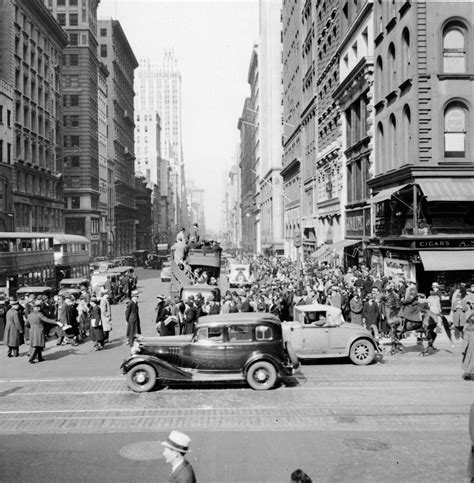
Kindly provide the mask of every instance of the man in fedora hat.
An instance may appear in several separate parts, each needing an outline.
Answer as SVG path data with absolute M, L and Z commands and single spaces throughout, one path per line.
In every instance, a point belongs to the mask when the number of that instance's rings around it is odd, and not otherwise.
M 36 357 L 39 363 L 44 360 L 42 353 L 45 346 L 44 323 L 55 324 L 59 325 L 59 323 L 52 319 L 46 317 L 41 313 L 42 305 L 42 301 L 38 300 L 33 303 L 33 310 L 27 315 L 26 325 L 30 330 L 30 344 L 31 348 L 29 360 L 29 363 L 34 363 Z
M 127 340 L 126 344 L 131 346 L 136 335 L 142 334 L 141 333 L 140 317 L 139 315 L 138 298 L 139 294 L 137 290 L 133 290 L 131 294 L 131 300 L 127 304 L 125 312 L 125 317 L 127 324 L 127 329 L 126 334 Z
M 4 343 L 8 348 L 7 357 L 19 357 L 19 346 L 24 343 L 24 323 L 23 318 L 19 311 L 19 300 L 10 300 L 10 308 L 6 315 L 6 323 L 4 335 Z
M 160 443 L 164 446 L 163 455 L 166 462 L 171 465 L 172 470 L 168 481 L 178 483 L 195 483 L 196 481 L 195 475 L 192 466 L 184 457 L 185 454 L 189 452 L 190 438 L 185 434 L 174 429 L 169 435 L 167 440 Z

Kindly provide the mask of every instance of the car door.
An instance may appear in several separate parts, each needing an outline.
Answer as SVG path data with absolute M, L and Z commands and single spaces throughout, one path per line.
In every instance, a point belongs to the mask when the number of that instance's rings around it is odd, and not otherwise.
M 189 359 L 187 356 L 184 362 L 187 367 L 191 367 L 200 370 L 210 370 L 221 371 L 226 370 L 226 351 L 227 345 L 224 336 L 224 326 L 211 326 L 198 328 L 190 346 Z
M 330 327 L 327 326 L 326 321 L 326 314 L 320 311 L 314 313 L 314 316 L 305 317 L 303 324 L 303 348 L 301 351 L 301 355 L 307 357 L 328 354 L 329 348 L 329 339 Z
M 243 324 L 235 323 L 227 326 L 227 335 L 228 341 L 226 354 L 227 364 L 227 370 L 232 371 L 241 371 L 248 359 L 250 355 L 255 348 L 256 344 L 253 340 L 253 325 L 249 324 Z

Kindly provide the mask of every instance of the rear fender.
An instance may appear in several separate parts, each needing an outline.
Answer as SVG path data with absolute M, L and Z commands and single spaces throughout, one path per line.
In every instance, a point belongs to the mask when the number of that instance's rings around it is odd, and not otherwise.
M 250 356 L 245 364 L 243 372 L 245 378 L 249 369 L 251 365 L 258 361 L 266 361 L 272 363 L 279 374 L 283 373 L 282 367 L 282 363 L 278 359 L 271 355 L 258 352 L 254 353 Z
M 133 355 L 122 363 L 121 368 L 122 372 L 125 374 L 136 365 L 144 363 L 152 366 L 157 371 L 157 378 L 169 380 L 192 380 L 192 374 L 162 360 L 152 356 L 140 355 Z

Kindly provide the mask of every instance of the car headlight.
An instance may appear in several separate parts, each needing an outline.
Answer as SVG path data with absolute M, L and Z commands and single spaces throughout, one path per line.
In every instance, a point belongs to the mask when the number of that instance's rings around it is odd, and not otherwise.
M 135 340 L 132 345 L 131 350 L 131 354 L 134 355 L 140 353 L 141 347 L 139 342 Z

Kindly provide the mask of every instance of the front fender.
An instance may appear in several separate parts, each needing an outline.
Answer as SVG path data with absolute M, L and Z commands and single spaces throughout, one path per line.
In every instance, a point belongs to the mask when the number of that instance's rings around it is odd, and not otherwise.
M 361 334 L 363 335 L 358 335 L 350 339 L 346 344 L 346 353 L 348 354 L 350 353 L 350 349 L 351 347 L 356 341 L 365 339 L 370 341 L 374 347 L 376 353 L 381 353 L 382 351 L 379 344 L 377 340 L 376 340 L 371 336 Z
M 141 355 L 133 355 L 124 361 L 121 366 L 122 373 L 125 374 L 136 365 L 144 363 L 152 366 L 157 371 L 157 378 L 169 380 L 192 380 L 192 374 L 153 356 L 145 355 Z

